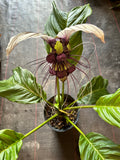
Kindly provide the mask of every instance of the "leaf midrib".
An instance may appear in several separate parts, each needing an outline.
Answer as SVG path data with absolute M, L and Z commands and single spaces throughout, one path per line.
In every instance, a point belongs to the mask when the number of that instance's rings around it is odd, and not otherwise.
M 17 140 L 6 148 L 0 152 L 1 155 L 2 152 L 6 152 L 4 151 L 6 150 L 13 146 L 19 142 L 22 141 L 22 140 L 24 136 L 23 137 L 18 140 Z
M 97 150 L 95 146 L 93 144 L 87 137 L 88 136 L 83 135 L 81 136 L 85 136 L 84 137 L 92 147 L 98 154 L 98 156 L 99 154 L 102 159 L 102 160 L 106 160 L 104 158 L 99 151 L 100 150 Z
M 38 94 L 35 93 L 37 92 L 35 92 L 28 87 L 28 88 L 23 85 L 19 83 L 13 78 L 13 79 L 15 83 L 16 84 L 23 88 L 24 89 L 38 97 L 40 98 L 42 97 Z M 27 84 L 27 86 L 28 86 L 28 85 Z
M 98 89 L 88 93 L 88 94 L 83 95 L 81 98 L 77 98 L 80 100 L 86 96 L 90 95 L 90 93 L 94 93 L 104 89 L 107 89 L 105 88 L 100 88 L 102 89 Z

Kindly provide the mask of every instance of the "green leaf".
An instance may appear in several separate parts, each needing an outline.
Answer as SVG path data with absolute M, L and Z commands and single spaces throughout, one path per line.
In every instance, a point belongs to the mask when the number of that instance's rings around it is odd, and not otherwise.
M 22 141 L 21 139 L 24 135 L 20 133 L 18 133 L 12 130 L 8 129 L 3 129 L 5 130 L 0 130 L 0 160 L 16 160 L 18 158 L 18 154 L 20 150 L 22 145 Z
M 45 32 L 50 36 L 55 37 L 58 33 L 59 32 L 67 27 L 78 24 L 81 24 L 86 22 L 87 17 L 91 15 L 92 11 L 91 7 L 88 5 L 90 4 L 88 4 L 81 6 L 73 8 L 70 12 L 64 12 L 60 10 L 58 10 L 58 8 L 56 6 L 55 2 L 53 2 L 53 9 L 45 26 Z
M 45 31 L 47 34 L 48 35 L 54 37 L 58 34 L 58 32 L 64 29 L 65 27 L 66 29 L 66 24 L 68 13 L 66 12 L 61 11 L 57 9 L 55 2 L 53 2 L 53 9 L 45 26 Z
M 100 76 L 96 76 L 98 77 L 94 77 L 91 81 L 84 85 L 83 85 L 79 91 L 78 96 L 77 94 L 78 102 L 81 104 L 95 104 L 98 99 L 102 96 L 108 94 L 107 88 L 106 90 L 108 84 L 108 80 L 102 78 L 104 77 Z
M 81 160 L 119 160 L 120 158 L 120 145 L 118 145 L 113 142 L 104 136 L 100 134 L 92 132 L 93 133 L 88 133 L 86 136 L 86 137 L 82 135 L 80 136 L 79 141 L 79 148 Z
M 74 60 L 68 60 L 69 62 L 75 65 L 77 64 L 77 61 L 79 61 L 82 54 L 83 49 L 82 38 L 82 32 L 79 31 L 79 32 L 74 33 L 70 38 L 69 42 L 71 50 L 70 55 L 72 55 L 72 58 L 76 59 Z M 76 56 L 73 56 L 74 55 Z
M 37 103 L 41 101 L 43 96 L 45 99 L 46 97 L 46 95 L 42 88 L 36 81 L 36 79 L 33 74 L 29 71 L 25 69 L 20 68 L 22 67 L 17 67 L 17 68 L 13 70 L 13 76 L 12 76 L 7 80 L 0 81 L 0 96 L 4 97 L 11 101 L 19 103 L 26 103 L 24 104 L 33 103 Z
M 118 89 L 114 94 L 110 94 L 105 96 L 100 97 L 100 98 L 96 103 L 96 107 L 94 109 L 103 120 L 112 125 L 116 126 L 120 128 L 120 89 Z
M 72 26 L 73 25 L 85 23 L 87 18 L 88 17 L 92 14 L 92 10 L 89 4 L 85 4 L 85 5 L 73 8 L 68 14 L 66 27 Z
M 54 37 L 56 37 L 56 36 L 58 33 L 59 32 L 67 27 L 69 27 L 73 25 L 81 24 L 86 22 L 88 16 L 90 16 L 92 12 L 92 10 L 88 4 L 81 6 L 73 8 L 70 12 L 64 12 L 57 9 L 55 2 L 53 2 L 53 10 L 45 26 L 45 31 L 47 35 Z M 81 32 L 78 32 L 74 34 L 70 37 L 69 43 L 71 50 L 71 54 L 78 55 L 74 57 L 77 60 L 79 60 L 83 50 L 82 37 L 82 36 Z M 50 46 L 48 45 L 46 45 L 46 49 L 49 55 L 50 51 Z M 72 60 L 68 61 L 73 64 L 76 64 L 76 62 Z

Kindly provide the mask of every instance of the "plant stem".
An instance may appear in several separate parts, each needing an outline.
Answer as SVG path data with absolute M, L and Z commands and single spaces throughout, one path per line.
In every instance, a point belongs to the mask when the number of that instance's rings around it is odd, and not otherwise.
M 64 101 L 64 82 L 62 82 L 62 105 Z
M 63 110 L 59 109 L 59 112 L 63 113 L 67 115 L 70 115 L 70 113 L 68 113 Z
M 67 116 L 65 116 L 66 120 L 73 125 L 76 129 L 76 131 L 77 129 L 79 133 L 83 136 L 84 136 L 85 139 L 87 139 L 87 138 L 83 132 L 70 120 Z
M 87 137 L 75 124 L 66 116 L 65 115 L 66 120 L 73 125 L 76 129 L 84 138 L 88 143 L 89 144 L 90 144 L 92 148 L 94 148 L 95 151 L 98 152 L 98 153 L 102 160 L 104 160 L 104 159 L 100 152 L 97 150 L 95 145 L 91 143 L 91 142 Z
M 22 137 L 22 140 L 27 137 L 31 134 L 33 133 L 43 126 L 51 120 L 55 118 L 55 117 L 59 115 L 57 114 L 54 115 L 48 119 L 38 126 L 32 130 Z
M 66 107 L 68 108 L 78 101 L 78 99 L 75 100 Z
M 100 105 L 102 106 L 98 105 L 83 105 L 85 106 L 80 106 L 68 107 L 68 106 L 62 110 L 70 110 L 75 109 L 79 109 L 82 108 L 80 109 L 89 108 L 106 108 L 110 107 L 111 108 L 115 108 L 115 106 L 104 106 Z
M 45 99 L 43 99 L 45 102 L 51 106 L 54 106 L 54 104 L 50 102 Z
M 60 92 L 59 81 L 58 77 L 56 77 L 57 89 L 58 97 L 59 107 L 60 109 Z
M 93 105 L 85 105 L 87 106 L 83 105 L 85 106 L 80 106 L 68 107 L 68 106 L 62 110 L 70 110 L 74 109 L 87 108 L 93 108 L 97 106 Z M 99 105 L 99 107 L 100 107 L 100 106 Z

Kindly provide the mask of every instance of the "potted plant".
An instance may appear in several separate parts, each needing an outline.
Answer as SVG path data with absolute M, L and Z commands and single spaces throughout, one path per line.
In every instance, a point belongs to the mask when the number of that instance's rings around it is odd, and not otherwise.
M 46 102 L 44 109 L 45 121 L 35 128 L 28 133 L 24 135 L 13 130 L 8 129 L 4 129 L 0 130 L 0 160 L 15 160 L 18 158 L 18 154 L 22 146 L 22 141 L 27 137 L 39 129 L 43 126 L 48 123 L 54 131 L 65 131 L 72 128 L 71 126 L 75 127 L 80 134 L 79 142 L 78 147 L 79 145 L 80 156 L 81 160 L 102 160 L 106 159 L 115 160 L 120 160 L 120 146 L 116 144 L 106 137 L 98 133 L 91 132 L 86 135 L 77 127 L 76 123 L 78 119 L 79 111 L 80 108 L 93 108 L 103 120 L 110 124 L 115 126 L 120 127 L 120 88 L 114 94 L 109 94 L 107 90 L 108 81 L 101 76 L 94 77 L 90 80 L 88 76 L 85 71 L 81 69 L 81 66 L 89 69 L 89 62 L 84 58 L 87 63 L 87 65 L 81 61 L 82 51 L 83 51 L 82 34 L 81 32 L 91 33 L 100 38 L 103 43 L 104 41 L 104 34 L 102 30 L 94 25 L 86 23 L 87 17 L 91 15 L 92 11 L 89 4 L 82 6 L 73 8 L 69 13 L 58 10 L 54 2 L 53 3 L 53 10 L 45 26 L 45 34 L 37 33 L 31 33 L 27 32 L 21 33 L 11 38 L 6 50 L 8 56 L 16 45 L 20 42 L 27 39 L 32 38 L 42 38 L 45 43 L 47 54 L 44 60 L 38 63 L 36 59 L 34 62 L 38 64 L 38 68 L 45 63 L 47 64 L 48 70 L 47 74 L 50 76 L 54 76 L 56 80 L 56 94 L 47 101 L 47 95 L 44 90 L 43 86 L 36 82 L 36 78 L 29 70 L 24 69 L 19 66 L 13 70 L 13 75 L 9 79 L 0 81 L 0 96 L 4 97 L 13 102 L 27 104 L 39 103 L 42 101 Z M 76 70 L 81 72 L 88 78 L 88 82 L 83 85 L 79 90 L 77 95 L 77 99 L 74 99 L 70 94 L 65 94 L 64 90 L 65 86 L 65 82 L 67 81 L 69 76 L 76 79 L 73 75 Z M 74 79 L 73 82 L 74 85 Z

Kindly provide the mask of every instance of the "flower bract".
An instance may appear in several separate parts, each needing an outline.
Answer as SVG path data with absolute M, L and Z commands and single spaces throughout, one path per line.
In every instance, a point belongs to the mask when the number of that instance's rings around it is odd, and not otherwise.
M 103 43 L 104 41 L 104 34 L 102 30 L 94 25 L 90 24 L 78 24 L 80 25 L 71 26 L 66 28 L 58 33 L 56 37 L 53 37 L 41 34 L 42 33 L 31 33 L 27 32 L 21 33 L 11 38 L 6 50 L 8 56 L 10 53 L 18 43 L 24 40 L 31 38 L 36 38 L 40 37 L 41 38 L 48 43 L 50 47 L 50 51 L 46 57 L 46 61 L 47 61 L 49 65 L 49 69 L 48 70 L 50 74 L 56 76 L 63 81 L 67 80 L 67 76 L 76 70 L 76 64 L 80 62 L 78 61 L 76 61 L 71 55 L 71 48 L 69 42 L 69 40 L 73 33 L 77 32 L 78 31 L 82 31 L 87 33 L 91 33 L 95 35 L 96 37 L 100 38 Z M 74 64 L 69 60 L 71 59 L 77 63 Z

